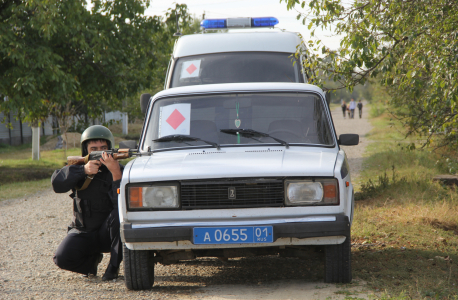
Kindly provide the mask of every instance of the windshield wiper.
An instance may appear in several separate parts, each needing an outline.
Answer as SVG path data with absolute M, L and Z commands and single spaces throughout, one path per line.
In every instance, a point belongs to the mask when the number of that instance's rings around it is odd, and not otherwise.
M 235 135 L 239 134 L 243 136 L 251 138 L 256 137 L 267 137 L 271 138 L 285 146 L 288 150 L 289 146 L 289 143 L 285 141 L 272 136 L 266 133 L 261 132 L 251 129 L 221 129 L 220 131 L 224 133 Z
M 177 142 L 182 143 L 189 141 L 201 141 L 210 145 L 211 145 L 219 150 L 220 150 L 220 145 L 216 143 L 208 141 L 195 137 L 194 137 L 187 135 L 170 135 L 155 139 L 152 141 L 156 142 L 168 142 L 173 141 Z

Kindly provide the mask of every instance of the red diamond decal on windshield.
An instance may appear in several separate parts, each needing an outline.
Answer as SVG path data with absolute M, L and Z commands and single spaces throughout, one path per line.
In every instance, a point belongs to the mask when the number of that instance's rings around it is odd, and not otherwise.
M 183 122 L 185 119 L 185 118 L 176 108 L 172 113 L 167 119 L 166 121 L 172 128 L 176 130 Z
M 192 74 L 196 69 L 197 71 L 197 67 L 193 64 L 192 64 L 185 70 L 190 74 Z

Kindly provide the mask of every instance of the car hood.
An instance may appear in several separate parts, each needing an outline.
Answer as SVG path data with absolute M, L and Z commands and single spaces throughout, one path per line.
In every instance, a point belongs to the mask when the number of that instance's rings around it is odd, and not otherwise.
M 218 178 L 266 177 L 302 176 L 333 177 L 337 153 L 335 148 L 292 147 L 288 149 L 246 149 L 242 150 L 224 149 L 220 151 L 210 149 L 191 151 L 170 151 L 155 153 L 153 155 L 136 158 L 132 163 L 129 174 L 129 182 L 134 183 L 139 182 Z

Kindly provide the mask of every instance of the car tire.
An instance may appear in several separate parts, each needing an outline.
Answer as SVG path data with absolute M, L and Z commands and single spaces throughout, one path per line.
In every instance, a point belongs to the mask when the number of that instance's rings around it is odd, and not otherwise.
M 129 250 L 124 243 L 123 247 L 124 269 L 126 287 L 130 290 L 142 290 L 151 289 L 154 283 L 154 261 L 150 259 L 151 251 L 141 250 Z
M 351 264 L 351 239 L 349 235 L 344 242 L 344 243 L 336 245 L 327 245 L 325 248 L 325 283 L 350 283 L 352 279 Z

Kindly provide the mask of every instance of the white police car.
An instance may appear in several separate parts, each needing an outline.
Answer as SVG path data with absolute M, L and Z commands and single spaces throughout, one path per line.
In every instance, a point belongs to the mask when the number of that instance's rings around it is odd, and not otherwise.
M 138 148 L 141 155 L 127 164 L 123 174 L 119 200 L 122 240 L 124 244 L 125 281 L 129 289 L 148 289 L 153 285 L 155 263 L 161 263 L 165 265 L 204 256 L 224 257 L 228 258 L 245 256 L 247 252 L 256 255 L 276 254 L 295 255 L 298 251 L 305 254 L 319 246 L 325 251 L 325 282 L 351 282 L 351 244 L 350 231 L 354 207 L 353 190 L 346 155 L 339 145 L 357 145 L 359 136 L 348 134 L 337 137 L 323 91 L 318 87 L 302 83 L 274 82 L 239 83 L 192 85 L 167 89 L 148 99 L 144 126 Z
M 283 31 L 276 29 L 269 29 L 278 24 L 278 19 L 271 17 L 265 18 L 238 18 L 203 20 L 201 26 L 206 30 L 252 28 L 248 30 L 222 33 L 200 34 L 187 35 L 179 38 L 175 46 L 166 76 L 165 88 L 169 88 L 192 85 L 223 83 L 256 82 L 296 82 L 303 83 L 308 81 L 306 74 L 301 66 L 305 58 L 305 51 L 300 55 L 294 57 L 298 46 L 305 50 L 304 46 L 300 37 L 297 33 Z

